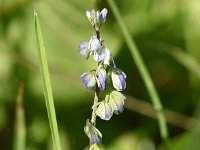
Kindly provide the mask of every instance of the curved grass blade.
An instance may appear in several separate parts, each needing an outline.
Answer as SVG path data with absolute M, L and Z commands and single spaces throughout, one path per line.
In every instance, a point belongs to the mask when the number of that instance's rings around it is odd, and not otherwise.
M 132 38 L 129 31 L 125 24 L 117 7 L 114 1 L 115 0 L 107 0 L 116 19 L 122 31 L 122 33 L 131 53 L 133 59 L 140 73 L 146 87 L 150 96 L 152 103 L 156 112 L 159 125 L 160 129 L 161 136 L 166 147 L 166 149 L 170 149 L 170 146 L 168 136 L 168 132 L 167 125 L 165 117 L 163 110 L 163 106 L 162 105 L 159 97 L 152 80 L 149 73 L 137 48 L 135 43 Z
M 54 105 L 52 90 L 50 80 L 48 68 L 48 66 L 45 53 L 45 49 L 43 41 L 43 39 L 40 26 L 38 17 L 36 12 L 34 9 L 34 20 L 35 26 L 36 38 L 38 49 L 39 63 L 41 75 L 42 80 L 43 84 L 43 88 L 45 99 L 46 106 L 48 115 L 50 128 L 53 141 L 54 147 L 55 150 L 61 150 L 59 135 L 58 130 L 56 116 Z

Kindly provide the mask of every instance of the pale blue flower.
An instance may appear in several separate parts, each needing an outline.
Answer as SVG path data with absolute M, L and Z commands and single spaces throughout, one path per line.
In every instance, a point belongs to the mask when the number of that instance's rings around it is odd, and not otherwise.
M 93 55 L 95 61 L 99 62 L 103 60 L 105 56 L 105 49 L 103 49 L 101 43 L 97 37 L 96 35 L 93 35 L 90 40 L 88 46 L 88 48 Z
M 88 59 L 90 54 L 90 50 L 88 48 L 88 42 L 84 41 L 82 41 L 79 46 L 80 54 L 86 58 L 87 59 Z
M 96 52 L 101 50 L 102 48 L 101 44 L 99 40 L 96 35 L 93 35 L 90 40 L 88 45 L 88 49 L 92 52 Z
M 103 24 L 106 20 L 107 15 L 108 11 L 105 7 L 101 12 L 100 15 L 101 13 L 101 21 Z
M 126 74 L 121 70 L 117 68 L 113 68 L 111 72 L 111 76 L 114 88 L 119 91 L 121 91 L 125 89 L 126 87 Z
M 112 117 L 113 113 L 113 110 L 110 104 L 111 103 L 109 103 L 104 100 L 105 101 L 100 102 L 100 103 L 97 109 L 96 113 L 100 118 L 104 120 L 108 120 Z
M 95 87 L 96 83 L 95 77 L 95 73 L 92 71 L 93 72 L 84 73 L 79 77 L 81 77 L 83 81 L 83 85 L 89 89 L 90 90 Z
M 106 88 L 106 71 L 102 66 L 101 68 L 97 70 L 97 82 L 98 86 L 101 90 L 105 90 Z
M 102 61 L 104 59 L 105 55 L 105 50 L 101 48 L 101 49 L 96 50 L 98 51 L 94 51 L 94 60 L 98 62 Z
M 84 131 L 90 140 L 91 143 L 93 144 L 97 144 L 101 143 L 102 137 L 102 135 L 100 131 L 89 122 L 89 120 L 87 120 L 86 125 L 84 128 Z
M 117 91 L 113 90 L 110 94 L 107 101 L 109 101 L 109 102 L 111 106 L 115 112 L 121 112 L 119 113 L 123 112 L 124 108 L 124 101 L 126 98 L 123 94 Z

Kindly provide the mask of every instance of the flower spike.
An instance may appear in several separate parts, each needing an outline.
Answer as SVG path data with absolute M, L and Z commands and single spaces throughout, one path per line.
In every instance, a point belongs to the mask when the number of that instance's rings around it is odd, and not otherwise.
M 80 54 L 87 59 L 92 55 L 95 61 L 98 62 L 98 67 L 95 69 L 93 69 L 89 72 L 83 73 L 80 77 L 82 80 L 84 86 L 89 90 L 95 90 L 94 98 L 94 102 L 92 108 L 92 115 L 90 120 L 87 120 L 84 130 L 90 141 L 89 150 L 98 150 L 102 149 L 101 143 L 102 139 L 102 135 L 100 131 L 95 127 L 96 123 L 96 116 L 104 120 L 110 120 L 114 113 L 117 114 L 122 113 L 124 109 L 124 104 L 125 96 L 119 92 L 126 88 L 126 74 L 121 70 L 117 68 L 112 55 L 111 51 L 107 48 L 104 40 L 100 36 L 100 30 L 101 26 L 105 23 L 107 16 L 108 10 L 105 8 L 100 11 L 91 10 L 91 11 L 87 10 L 86 15 L 88 19 L 90 24 L 91 24 L 95 31 L 88 42 L 86 41 L 82 41 L 79 46 Z M 108 84 L 112 78 L 113 88 Z M 111 90 L 114 88 L 115 90 Z

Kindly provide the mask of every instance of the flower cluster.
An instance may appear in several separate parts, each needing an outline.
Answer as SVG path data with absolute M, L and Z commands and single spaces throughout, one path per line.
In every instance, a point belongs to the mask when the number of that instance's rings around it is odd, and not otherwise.
M 95 90 L 95 97 L 94 104 L 92 108 L 93 110 L 92 117 L 91 121 L 87 121 L 85 128 L 85 132 L 89 138 L 91 145 L 100 144 L 102 136 L 99 130 L 95 127 L 96 121 L 96 116 L 98 116 L 104 120 L 108 120 L 112 117 L 113 113 L 117 114 L 121 113 L 124 109 L 124 104 L 125 96 L 119 91 L 123 91 L 126 87 L 126 75 L 123 71 L 116 67 L 114 60 L 110 51 L 106 46 L 105 42 L 100 36 L 100 28 L 104 22 L 105 23 L 108 11 L 105 7 L 101 12 L 93 10 L 91 11 L 86 11 L 86 15 L 88 19 L 90 24 L 91 24 L 95 31 L 91 37 L 89 41 L 82 41 L 79 46 L 80 54 L 88 60 L 90 56 L 93 56 L 94 60 L 98 63 L 98 67 L 88 72 L 84 73 L 80 76 L 82 79 L 83 85 L 89 90 Z M 104 93 L 105 97 L 100 97 L 99 94 L 100 92 Z

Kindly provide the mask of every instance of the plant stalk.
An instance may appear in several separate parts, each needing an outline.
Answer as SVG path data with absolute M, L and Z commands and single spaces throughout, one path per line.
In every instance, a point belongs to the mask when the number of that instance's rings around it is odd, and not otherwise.
M 170 143 L 168 137 L 168 130 L 164 112 L 162 104 L 152 80 L 148 71 L 145 65 L 137 47 L 129 32 L 127 27 L 124 22 L 118 9 L 114 1 L 115 0 L 107 0 L 116 19 L 122 31 L 122 33 L 129 49 L 137 67 L 143 80 L 146 87 L 150 96 L 152 103 L 156 112 L 160 130 L 160 133 L 166 148 L 168 150 L 170 149 Z

